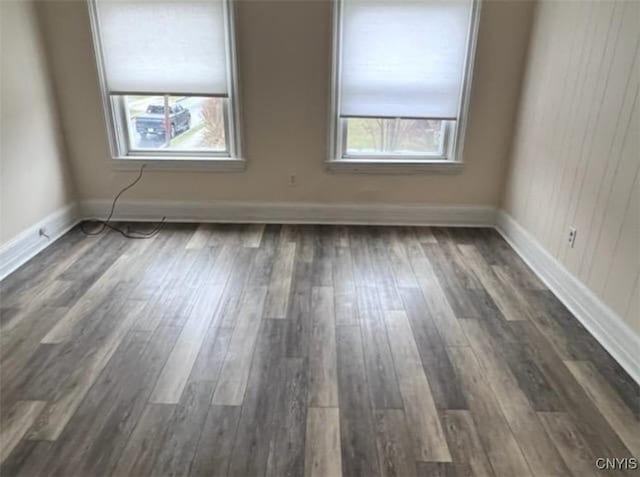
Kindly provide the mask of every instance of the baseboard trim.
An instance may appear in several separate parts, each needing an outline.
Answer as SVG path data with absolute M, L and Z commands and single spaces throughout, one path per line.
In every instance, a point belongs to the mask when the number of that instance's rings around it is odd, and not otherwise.
M 495 211 L 494 207 L 470 206 L 433 206 L 414 204 L 368 204 L 344 203 L 286 202 L 230 201 L 194 202 L 178 201 L 133 200 L 119 202 L 114 215 L 114 220 L 155 221 L 166 215 L 167 221 L 184 222 L 214 222 L 338 224 L 389 225 L 437 225 L 460 226 L 483 226 L 492 227 L 495 222 Z M 80 203 L 83 217 L 105 218 L 111 205 L 110 201 L 91 200 Z
M 592 335 L 614 358 L 636 382 L 640 384 L 640 337 L 610 308 L 603 302 L 574 275 L 565 268 L 559 261 L 543 248 L 537 240 L 508 214 L 502 210 L 497 213 L 496 229 L 528 265 L 543 281 L 547 286 L 564 304 Z
M 35 224 L 23 231 L 0 248 L 0 281 L 7 276 L 62 236 L 80 221 L 77 204 L 74 202 L 63 207 L 57 210 Z M 39 235 L 39 230 L 44 227 L 47 231 L 49 238 Z

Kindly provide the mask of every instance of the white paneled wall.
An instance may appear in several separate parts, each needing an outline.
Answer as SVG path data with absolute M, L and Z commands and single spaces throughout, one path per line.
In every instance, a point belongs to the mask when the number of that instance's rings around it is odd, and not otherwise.
M 640 79 L 640 2 L 623 0 L 607 1 L 543 1 L 538 4 L 531 40 L 529 65 L 524 82 L 517 130 L 512 149 L 512 160 L 505 193 L 504 209 L 521 225 L 537 239 L 545 248 L 619 315 L 640 333 L 639 286 L 640 256 L 640 181 L 638 177 L 640 162 L 640 131 L 638 95 Z M 569 227 L 577 228 L 577 239 L 573 248 L 568 245 Z

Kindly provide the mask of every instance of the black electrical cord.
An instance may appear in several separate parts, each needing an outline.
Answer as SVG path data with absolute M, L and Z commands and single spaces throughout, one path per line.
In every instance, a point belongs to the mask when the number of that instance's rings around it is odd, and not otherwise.
M 137 177 L 134 181 L 122 189 L 115 197 L 112 203 L 111 208 L 106 220 L 92 219 L 85 221 L 80 224 L 80 229 L 86 236 L 96 236 L 102 234 L 107 228 L 116 231 L 125 237 L 131 239 L 144 239 L 151 238 L 159 232 L 163 226 L 166 220 L 166 216 L 162 217 L 161 221 L 149 232 L 145 232 L 130 230 L 128 226 L 126 231 L 115 225 L 111 224 L 111 220 L 113 216 L 117 202 L 122 194 L 137 184 L 141 180 L 146 164 L 143 164 L 141 167 Z M 87 223 L 98 224 L 98 228 L 89 232 L 85 227 Z

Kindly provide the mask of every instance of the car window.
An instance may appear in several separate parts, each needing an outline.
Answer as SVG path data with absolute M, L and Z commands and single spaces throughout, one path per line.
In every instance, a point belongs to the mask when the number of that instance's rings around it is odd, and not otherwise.
M 152 114 L 164 114 L 164 108 L 163 106 L 155 105 L 149 105 L 147 109 L 147 113 Z

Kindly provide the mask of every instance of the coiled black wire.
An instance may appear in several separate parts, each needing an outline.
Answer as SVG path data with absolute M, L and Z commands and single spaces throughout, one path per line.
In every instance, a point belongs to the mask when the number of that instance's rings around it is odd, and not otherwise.
M 122 189 L 115 197 L 112 203 L 110 211 L 106 220 L 96 219 L 91 219 L 84 221 L 80 224 L 80 229 L 86 236 L 96 236 L 102 234 L 108 229 L 113 230 L 130 239 L 147 239 L 152 237 L 160 231 L 166 220 L 166 216 L 163 216 L 160 222 L 149 232 L 143 232 L 130 229 L 128 226 L 126 230 L 110 223 L 113 216 L 117 202 L 123 193 L 135 186 L 142 178 L 146 164 L 142 164 L 137 177 L 134 181 Z M 86 224 L 97 224 L 97 229 L 90 231 L 86 229 Z

